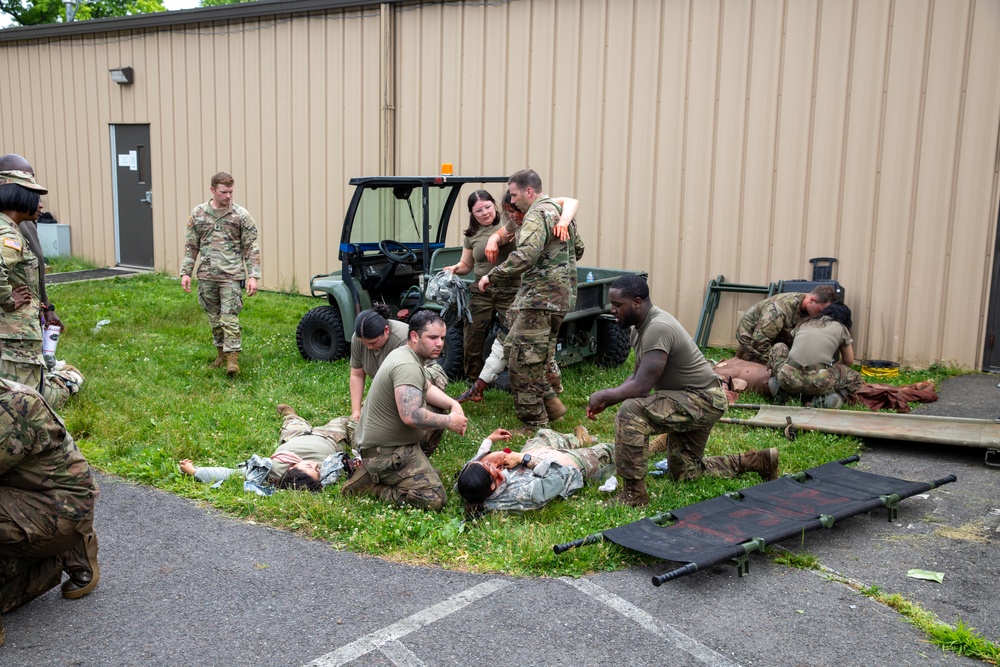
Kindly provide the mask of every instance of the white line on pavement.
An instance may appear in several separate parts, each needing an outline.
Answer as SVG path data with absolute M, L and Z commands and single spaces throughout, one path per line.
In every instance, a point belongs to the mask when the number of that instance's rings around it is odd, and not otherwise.
M 416 613 L 393 624 L 362 637 L 309 663 L 309 667 L 336 667 L 352 661 L 363 655 L 376 650 L 459 610 L 476 601 L 512 584 L 512 582 L 498 579 L 493 579 L 463 591 L 441 602 Z
M 647 612 L 618 596 L 586 579 L 576 579 L 569 577 L 560 577 L 561 581 L 583 592 L 637 623 L 650 632 L 661 636 L 677 648 L 687 653 L 710 667 L 742 667 L 737 663 L 732 661 L 700 643 L 671 626 L 655 618 Z
M 379 650 L 397 667 L 425 667 L 425 663 L 418 658 L 417 656 L 398 640 L 394 640 L 382 645 Z

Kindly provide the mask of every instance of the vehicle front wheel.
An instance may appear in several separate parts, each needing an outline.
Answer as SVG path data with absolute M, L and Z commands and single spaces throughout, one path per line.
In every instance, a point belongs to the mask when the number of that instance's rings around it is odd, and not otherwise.
M 451 381 L 455 381 L 464 377 L 464 321 L 460 320 L 456 323 L 448 324 L 444 347 L 438 361 Z
M 321 306 L 312 309 L 305 314 L 300 321 L 296 332 L 296 342 L 301 355 L 305 360 L 328 361 L 335 361 L 346 356 L 348 352 L 348 343 L 345 339 L 342 318 L 337 308 L 332 306 Z
M 619 326 L 615 320 L 610 318 L 597 318 L 597 345 L 596 352 L 593 358 L 594 363 L 601 367 L 610 368 L 619 366 L 627 360 L 630 352 L 630 341 L 629 334 Z

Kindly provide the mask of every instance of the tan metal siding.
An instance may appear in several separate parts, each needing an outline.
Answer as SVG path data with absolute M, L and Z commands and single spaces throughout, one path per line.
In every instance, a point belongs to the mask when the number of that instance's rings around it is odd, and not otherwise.
M 377 6 L 302 16 L 252 19 L 0 44 L 0 63 L 9 74 L 10 93 L 0 104 L 0 139 L 6 149 L 27 154 L 53 192 L 47 202 L 58 218 L 71 224 L 75 252 L 101 262 L 114 262 L 109 124 L 148 123 L 152 135 L 155 265 L 175 273 L 182 253 L 184 221 L 192 205 L 207 198 L 208 176 L 223 168 L 237 177 L 237 201 L 247 206 L 260 223 L 265 287 L 305 290 L 310 275 L 334 267 L 349 177 L 390 170 L 400 174 L 435 172 L 447 160 L 458 173 L 508 173 L 529 165 L 541 173 L 547 192 L 581 199 L 580 228 L 588 246 L 585 264 L 649 270 L 653 298 L 694 331 L 708 280 L 723 273 L 730 282 L 754 283 L 809 276 L 808 257 L 834 256 L 854 314 L 858 354 L 924 365 L 936 361 L 975 366 L 980 363 L 997 220 L 997 161 L 1000 121 L 1000 3 L 996 0 L 513 0 L 501 3 L 438 3 L 388 6 L 386 25 Z M 736 320 L 755 298 L 726 296 L 711 341 L 728 344 Z M 133 65 L 136 85 L 122 88 L 108 81 L 108 67 Z M 449 240 L 456 243 L 467 214 L 462 201 Z

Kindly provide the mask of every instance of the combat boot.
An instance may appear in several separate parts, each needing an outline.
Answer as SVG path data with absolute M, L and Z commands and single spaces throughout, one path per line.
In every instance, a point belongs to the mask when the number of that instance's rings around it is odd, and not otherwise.
M 297 415 L 292 407 L 286 404 L 278 404 L 276 407 L 279 415 L 283 418 L 288 416 L 292 416 Z
M 649 442 L 649 455 L 663 453 L 668 451 L 668 443 L 667 434 L 661 434 Z
M 373 492 L 375 486 L 377 486 L 369 474 L 363 462 L 356 467 L 351 477 L 341 486 L 341 495 L 356 495 Z
M 100 578 L 97 556 L 98 544 L 96 533 L 92 531 L 82 536 L 82 540 L 79 545 L 70 550 L 63 566 L 70 578 L 61 584 L 62 596 L 67 599 L 78 599 L 90 593 L 96 586 Z
M 598 444 L 596 439 L 591 436 L 586 428 L 582 425 L 574 426 L 573 433 L 581 447 L 585 447 Z
M 828 409 L 838 409 L 844 405 L 846 401 L 842 395 L 838 392 L 833 392 L 822 397 L 822 399 L 814 399 L 813 403 L 815 407 L 822 407 Z
M 240 369 L 238 365 L 238 361 L 239 351 L 234 351 L 226 353 L 226 362 L 227 366 L 226 370 L 227 376 L 232 377 L 237 375 L 240 373 Z
M 758 450 L 745 453 L 740 455 L 740 473 L 755 472 L 759 474 L 764 481 L 771 481 L 777 479 L 779 470 L 779 456 L 777 448 L 771 448 L 764 450 Z
M 542 428 L 549 428 L 549 423 L 543 423 L 545 424 L 535 425 L 525 424 L 511 432 L 513 436 L 522 436 L 528 438 L 532 438 L 536 436 L 538 430 Z
M 489 385 L 483 379 L 476 379 L 473 385 L 459 396 L 456 400 L 460 404 L 470 400 L 473 402 L 481 402 L 483 399 L 483 393 Z
M 558 397 L 544 399 L 544 407 L 550 422 L 559 420 L 569 411 Z
M 649 499 L 644 479 L 623 479 L 623 485 L 615 496 L 604 503 L 604 507 L 612 507 L 622 505 L 632 507 L 641 507 L 649 505 Z
M 222 346 L 217 346 L 217 357 L 209 363 L 209 368 L 221 368 L 226 361 L 226 355 Z

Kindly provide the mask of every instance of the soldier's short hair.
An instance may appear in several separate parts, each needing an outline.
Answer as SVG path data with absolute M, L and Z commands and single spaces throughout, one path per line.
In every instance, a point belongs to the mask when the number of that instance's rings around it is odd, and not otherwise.
M 625 274 L 614 281 L 609 287 L 609 289 L 617 289 L 625 298 L 639 298 L 644 301 L 649 301 L 649 290 L 647 281 L 641 276 L 637 274 Z
M 530 187 L 537 192 L 542 192 L 542 182 L 540 176 L 533 169 L 523 169 L 510 176 L 508 180 L 508 185 L 513 184 L 517 185 L 519 189 L 523 190 Z
M 212 177 L 211 182 L 211 186 L 213 189 L 220 185 L 223 185 L 231 187 L 235 185 L 235 180 L 233 176 L 226 172 L 219 172 Z
M 836 292 L 833 286 L 829 285 L 820 285 L 813 289 L 811 293 L 817 302 L 827 304 L 835 303 L 838 300 Z
M 409 328 L 408 333 L 414 333 L 421 334 L 429 325 L 438 323 L 446 324 L 443 318 L 437 312 L 427 309 L 422 309 L 411 315 L 409 319 Z
M 15 183 L 8 183 L 10 184 L 0 185 L 0 210 L 9 210 L 29 215 L 33 215 L 37 211 L 40 201 L 40 192 L 32 190 Z

